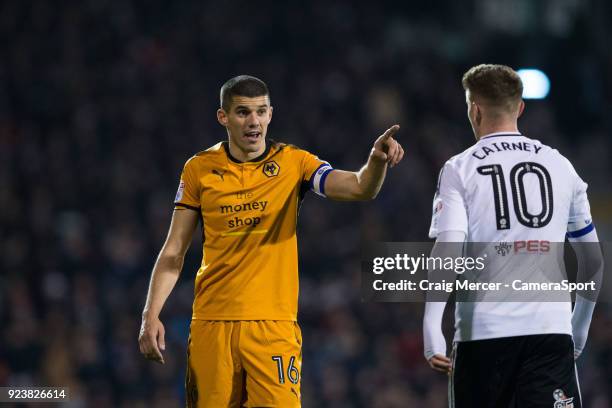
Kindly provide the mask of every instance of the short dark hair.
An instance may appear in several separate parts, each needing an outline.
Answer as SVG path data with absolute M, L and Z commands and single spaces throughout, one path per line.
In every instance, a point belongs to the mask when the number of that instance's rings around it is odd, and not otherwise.
M 261 79 L 248 75 L 239 75 L 225 82 L 220 91 L 220 103 L 222 108 L 227 111 L 230 108 L 233 96 L 255 97 L 269 95 L 268 87 Z
M 487 64 L 481 64 L 471 68 L 463 75 L 462 82 L 464 90 L 469 90 L 471 94 L 478 98 L 482 98 L 485 102 L 497 107 L 507 110 L 513 110 L 521 99 L 523 90 L 523 84 L 518 74 L 511 68 L 505 65 Z

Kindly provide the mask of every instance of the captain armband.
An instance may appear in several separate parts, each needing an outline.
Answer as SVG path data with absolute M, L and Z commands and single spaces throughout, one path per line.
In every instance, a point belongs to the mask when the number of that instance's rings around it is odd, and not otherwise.
M 310 189 L 315 193 L 323 197 L 326 197 L 325 192 L 325 181 L 329 173 L 334 170 L 332 166 L 328 163 L 322 163 L 318 168 L 311 177 L 310 182 Z

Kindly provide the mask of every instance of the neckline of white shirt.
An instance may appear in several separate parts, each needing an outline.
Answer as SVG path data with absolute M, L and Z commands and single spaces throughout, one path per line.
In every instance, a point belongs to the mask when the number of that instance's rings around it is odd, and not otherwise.
M 501 136 L 521 136 L 523 135 L 519 132 L 494 132 L 496 133 L 491 133 L 480 137 L 478 141 L 480 141 L 486 138 Z

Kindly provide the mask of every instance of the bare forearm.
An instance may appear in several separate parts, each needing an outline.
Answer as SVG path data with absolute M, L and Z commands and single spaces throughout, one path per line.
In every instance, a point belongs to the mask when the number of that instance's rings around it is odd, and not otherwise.
M 153 269 L 148 291 L 146 303 L 143 312 L 143 318 L 149 316 L 158 317 L 161 310 L 178 279 L 183 265 L 183 257 L 166 255 L 162 250 Z
M 362 199 L 372 199 L 376 197 L 380 190 L 385 179 L 387 167 L 387 163 L 379 160 L 375 160 L 370 157 L 367 162 L 357 173 L 357 180 Z
M 145 306 L 143 311 L 141 328 L 139 335 L 139 347 L 142 354 L 148 359 L 164 364 L 164 360 L 162 352 L 165 348 L 165 342 L 164 337 L 165 329 L 159 317 L 162 308 L 177 281 L 183 266 L 184 257 L 189 247 L 194 230 L 199 216 L 199 212 L 187 209 L 183 210 L 176 209 L 173 213 L 168 235 L 153 269 Z

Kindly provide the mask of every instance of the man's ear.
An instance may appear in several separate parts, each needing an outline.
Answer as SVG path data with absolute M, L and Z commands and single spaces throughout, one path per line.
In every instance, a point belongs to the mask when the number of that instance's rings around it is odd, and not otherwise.
M 525 104 L 523 100 L 521 99 L 519 106 L 517 118 L 521 116 L 524 111 L 525 107 Z
M 272 119 L 273 108 L 274 107 L 270 106 L 269 111 L 269 121 L 273 120 Z
M 474 112 L 473 116 L 474 114 L 473 120 L 476 125 L 480 125 L 482 121 L 482 111 L 481 106 L 474 102 L 472 102 L 474 105 L 473 112 Z
M 222 126 L 227 127 L 228 123 L 228 118 L 226 112 L 224 111 L 225 110 L 221 108 L 217 110 L 217 119 L 218 121 Z

